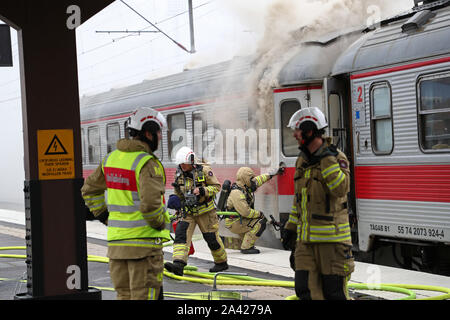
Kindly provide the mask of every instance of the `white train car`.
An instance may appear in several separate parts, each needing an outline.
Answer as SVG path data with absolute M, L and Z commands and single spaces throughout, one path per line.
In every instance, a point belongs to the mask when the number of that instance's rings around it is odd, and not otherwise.
M 368 28 L 338 57 L 323 82 L 312 82 L 305 86 L 303 76 L 291 79 L 286 87 L 274 89 L 275 107 L 282 127 L 291 114 L 306 104 L 321 107 L 328 116 L 331 134 L 352 163 L 352 190 L 349 204 L 355 251 L 371 251 L 386 244 L 392 245 L 397 262 L 406 267 L 450 275 L 450 57 L 450 1 L 433 1 L 414 8 L 410 11 L 381 22 L 379 26 Z M 288 150 L 288 145 L 294 146 L 292 142 L 281 143 L 283 157 L 293 176 L 296 149 Z M 280 211 L 285 212 L 289 209 L 288 197 L 293 193 L 292 185 L 284 187 L 281 193 L 286 200 Z M 322 92 L 323 103 L 317 96 L 302 93 L 307 88 Z M 396 255 L 399 247 L 402 257 L 401 261 Z M 309 97 L 308 101 L 300 100 L 304 96 Z M 293 62 L 287 68 L 297 65 Z M 282 138 L 289 139 L 286 134 Z
M 350 75 L 352 110 L 352 128 L 355 189 L 355 208 L 358 219 L 359 248 L 364 251 L 370 250 L 377 240 L 395 243 L 400 246 L 405 266 L 417 265 L 422 269 L 450 274 L 450 162 L 450 16 L 449 1 L 436 1 L 418 8 L 401 19 L 390 21 L 360 39 L 341 55 L 332 73 L 336 75 L 346 73 Z

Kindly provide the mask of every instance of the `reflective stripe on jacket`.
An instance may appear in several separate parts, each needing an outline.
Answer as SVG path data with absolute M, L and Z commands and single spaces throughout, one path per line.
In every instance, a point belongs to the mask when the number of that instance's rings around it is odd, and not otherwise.
M 135 239 L 160 238 L 162 240 L 154 241 L 150 241 L 139 243 L 139 245 L 154 246 L 160 246 L 162 242 L 170 240 L 169 230 L 163 230 L 159 231 L 151 227 L 147 222 L 146 218 L 156 219 L 161 224 L 169 220 L 168 213 L 165 208 L 162 196 L 161 197 L 161 206 L 155 210 L 144 214 L 140 212 L 139 174 L 143 166 L 151 159 L 156 159 L 155 157 L 145 152 L 124 152 L 119 150 L 115 150 L 106 156 L 102 164 L 102 170 L 104 174 L 107 188 L 107 207 L 109 212 L 107 238 L 108 241 Z M 163 171 L 162 165 L 158 162 Z
M 292 230 L 297 230 L 297 240 L 302 242 L 313 243 L 333 242 L 351 244 L 351 235 L 347 209 L 347 194 L 350 188 L 350 177 L 349 164 L 345 154 L 339 151 L 330 152 L 330 139 L 327 139 L 319 150 L 314 154 L 316 161 L 308 161 L 302 153 L 297 160 L 294 181 L 295 191 L 294 202 L 286 228 Z

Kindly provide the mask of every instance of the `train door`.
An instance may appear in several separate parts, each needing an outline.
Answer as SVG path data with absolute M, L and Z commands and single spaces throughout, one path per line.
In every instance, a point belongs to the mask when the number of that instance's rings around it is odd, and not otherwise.
M 354 163 L 352 143 L 352 138 L 351 103 L 349 85 L 349 78 L 344 75 L 339 77 L 332 77 L 324 79 L 324 89 L 327 117 L 329 125 L 329 135 L 333 137 L 333 142 L 341 151 L 345 153 L 350 162 L 351 182 L 350 192 L 348 196 L 348 206 L 352 231 L 352 239 L 354 243 L 358 243 L 357 217 L 356 212 L 354 170 Z
M 351 132 L 351 125 L 348 111 L 350 106 L 350 101 L 348 91 L 348 81 L 345 79 L 332 77 L 324 79 L 324 90 L 326 106 L 327 117 L 329 125 L 329 135 L 333 137 L 333 143 L 346 154 L 349 159 L 352 159 L 350 144 Z
M 288 218 L 292 208 L 294 193 L 294 178 L 296 161 L 299 154 L 298 144 L 293 135 L 293 130 L 287 127 L 291 117 L 294 113 L 302 108 L 313 106 L 317 106 L 324 111 L 323 99 L 322 84 L 314 83 L 293 87 L 274 89 L 274 104 L 275 128 L 279 134 L 279 139 L 278 143 L 279 147 L 279 162 L 283 162 L 286 166 L 285 174 L 277 177 L 278 208 L 279 218 L 275 213 L 275 218 L 280 220 L 283 224 Z

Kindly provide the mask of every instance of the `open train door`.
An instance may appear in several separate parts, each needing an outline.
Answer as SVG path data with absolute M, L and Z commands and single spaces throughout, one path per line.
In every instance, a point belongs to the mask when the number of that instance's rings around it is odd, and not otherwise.
M 343 77 L 330 77 L 324 79 L 324 86 L 325 102 L 329 127 L 328 135 L 333 137 L 333 142 L 339 149 L 345 153 L 350 160 L 352 159 L 351 139 L 351 124 L 349 115 L 351 110 L 349 92 L 349 81 Z
M 325 102 L 329 127 L 328 135 L 333 137 L 333 142 L 339 149 L 345 153 L 350 162 L 351 178 L 351 185 L 350 192 L 348 196 L 348 206 L 352 231 L 352 240 L 354 244 L 358 243 L 357 234 L 357 221 L 355 195 L 354 167 L 352 141 L 353 141 L 352 124 L 350 81 L 348 76 L 342 75 L 334 77 L 329 77 L 324 79 L 324 88 Z

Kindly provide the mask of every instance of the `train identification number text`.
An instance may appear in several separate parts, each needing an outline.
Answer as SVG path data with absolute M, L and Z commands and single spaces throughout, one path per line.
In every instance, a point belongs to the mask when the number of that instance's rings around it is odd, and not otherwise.
M 370 231 L 377 234 L 384 233 L 382 234 L 397 236 L 405 236 L 415 238 L 425 238 L 435 240 L 444 240 L 446 235 L 446 234 L 444 229 L 428 227 L 415 226 L 401 225 L 391 225 L 370 223 L 369 226 Z

